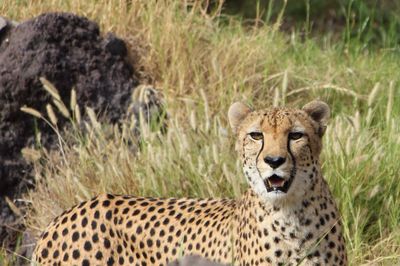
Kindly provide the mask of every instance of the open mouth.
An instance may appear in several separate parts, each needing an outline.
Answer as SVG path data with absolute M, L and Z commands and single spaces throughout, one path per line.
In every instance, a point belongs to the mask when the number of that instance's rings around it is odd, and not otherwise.
M 285 180 L 285 179 L 275 174 L 269 177 L 264 180 L 264 183 L 268 192 L 276 191 L 280 191 L 286 193 L 289 189 L 293 179 L 292 175 L 289 180 Z

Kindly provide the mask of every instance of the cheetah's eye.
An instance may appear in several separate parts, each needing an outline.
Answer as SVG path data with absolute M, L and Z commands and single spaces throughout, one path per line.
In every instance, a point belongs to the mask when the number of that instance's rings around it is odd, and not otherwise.
M 289 139 L 293 140 L 297 140 L 303 137 L 305 135 L 301 132 L 293 132 L 289 133 Z
M 254 140 L 262 140 L 263 138 L 263 134 L 260 132 L 253 132 L 249 133 L 250 137 Z

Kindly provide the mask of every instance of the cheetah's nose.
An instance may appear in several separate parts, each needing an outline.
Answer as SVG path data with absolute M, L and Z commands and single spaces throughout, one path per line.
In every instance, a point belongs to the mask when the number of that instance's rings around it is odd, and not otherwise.
M 286 158 L 282 157 L 274 157 L 266 156 L 264 159 L 265 163 L 266 163 L 271 167 L 274 169 L 277 168 L 283 164 L 286 160 Z

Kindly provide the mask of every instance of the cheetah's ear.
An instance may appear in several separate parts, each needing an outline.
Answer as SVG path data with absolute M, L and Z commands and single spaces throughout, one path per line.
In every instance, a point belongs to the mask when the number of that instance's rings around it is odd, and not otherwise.
M 234 102 L 230 107 L 228 112 L 228 116 L 229 122 L 233 131 L 237 134 L 237 131 L 238 127 L 243 120 L 251 111 L 251 109 L 246 105 L 240 102 Z
M 320 127 L 318 133 L 321 138 L 325 132 L 329 118 L 330 118 L 330 109 L 328 105 L 325 102 L 316 100 L 307 104 L 302 108 L 312 119 L 318 123 Z

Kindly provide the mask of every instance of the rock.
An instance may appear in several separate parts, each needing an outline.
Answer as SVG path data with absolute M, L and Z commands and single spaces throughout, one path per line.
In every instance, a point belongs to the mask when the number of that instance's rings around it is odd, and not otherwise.
M 20 107 L 26 105 L 45 113 L 45 106 L 52 98 L 43 89 L 38 77 L 44 77 L 54 84 L 64 102 L 68 105 L 72 86 L 76 89 L 78 102 L 82 106 L 90 106 L 107 120 L 113 123 L 118 122 L 128 106 L 133 88 L 138 85 L 133 68 L 126 58 L 127 54 L 125 45 L 123 41 L 112 35 L 104 39 L 100 34 L 98 25 L 85 18 L 66 13 L 49 13 L 20 24 L 10 32 L 7 43 L 1 43 L 0 50 L 0 109 L 0 161 L 5 162 L 0 171 L 0 195 L 4 195 L 10 187 L 14 187 L 29 169 L 25 164 L 15 159 L 20 157 L 20 151 L 23 147 L 34 143 L 34 120 L 31 116 L 21 112 Z M 54 135 L 51 129 L 39 120 L 37 125 L 42 133 L 48 136 Z M 45 145 L 52 142 L 52 137 L 45 137 L 44 141 Z M 67 120 L 61 120 L 59 126 L 63 126 Z
M 223 264 L 215 262 L 213 262 L 200 256 L 194 255 L 188 255 L 178 260 L 168 264 L 168 266 L 228 266 L 227 264 Z
M 17 26 L 17 23 L 13 21 L 9 21 L 9 20 L 5 18 L 0 16 L 0 46 L 2 42 L 6 40 L 7 41 L 8 34 L 13 27 Z
M 13 222 L 11 212 L 5 207 L 4 196 L 14 198 L 30 184 L 31 166 L 22 159 L 21 152 L 23 147 L 35 144 L 34 134 L 36 129 L 40 130 L 42 137 L 41 143 L 46 147 L 52 147 L 56 140 L 54 132 L 44 123 L 19 110 L 21 106 L 26 105 L 46 114 L 46 104 L 51 102 L 51 97 L 44 89 L 38 77 L 44 77 L 52 83 L 57 88 L 62 99 L 68 107 L 70 100 L 70 93 L 73 86 L 76 90 L 78 103 L 81 107 L 86 106 L 90 107 L 105 120 L 115 124 L 123 118 L 130 103 L 133 90 L 139 83 L 134 69 L 128 60 L 125 42 L 112 34 L 102 37 L 97 24 L 85 18 L 68 13 L 47 13 L 20 24 L 14 27 L 4 19 L 0 19 L 0 163 L 0 207 L 4 207 L 0 212 L 0 247 L 5 234 L 9 235 L 7 223 Z M 58 113 L 59 121 L 58 125 L 61 129 L 69 122 Z M 7 29 L 7 41 L 1 38 L 5 29 Z
M 2 17 L 0 17 L 0 34 L 4 33 L 2 32 L 5 31 L 8 25 L 8 23 L 6 19 Z
M 119 55 L 126 56 L 127 54 L 127 49 L 125 43 L 120 39 L 115 36 L 111 33 L 108 33 L 105 37 L 104 41 L 103 42 L 105 50 L 106 50 L 112 54 L 115 55 Z

